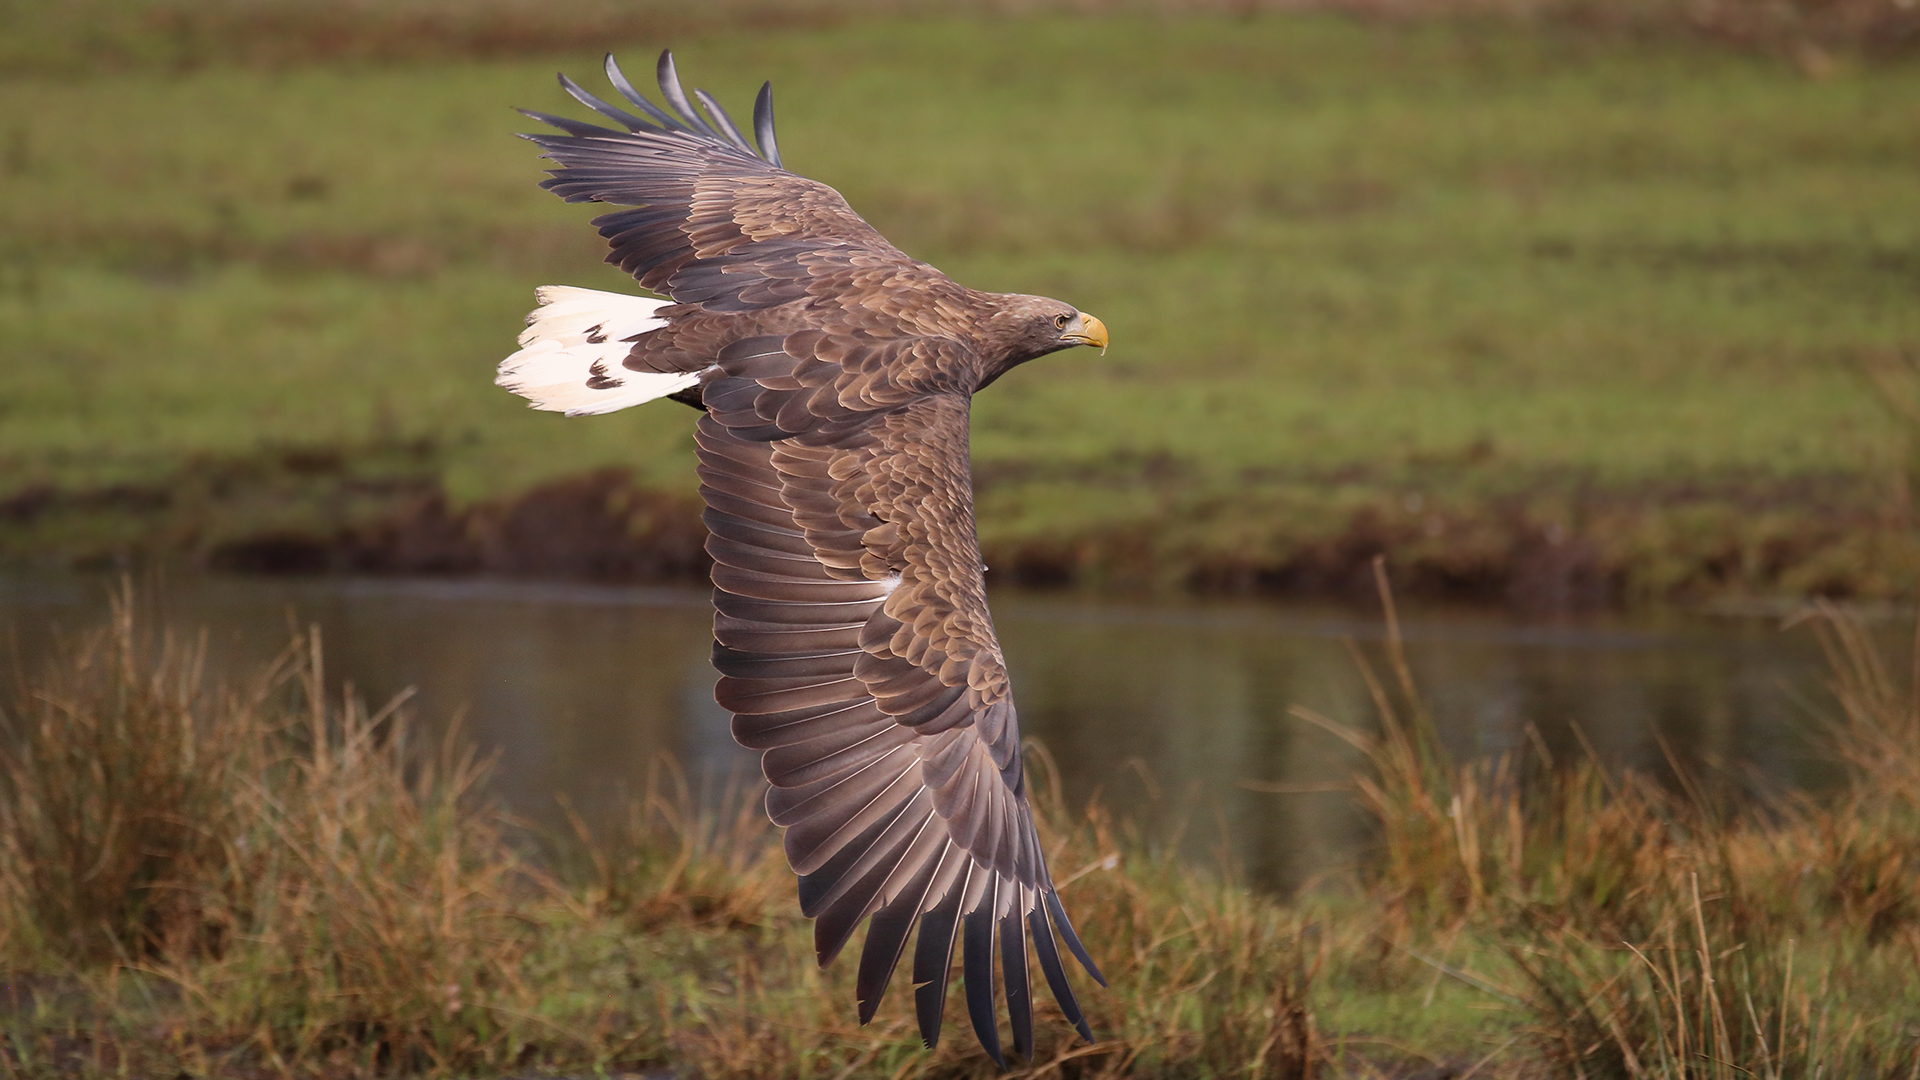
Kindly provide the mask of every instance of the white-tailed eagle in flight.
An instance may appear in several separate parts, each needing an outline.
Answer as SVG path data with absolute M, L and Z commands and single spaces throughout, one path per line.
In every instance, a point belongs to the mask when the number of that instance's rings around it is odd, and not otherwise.
M 617 264 L 663 300 L 556 286 L 543 288 L 517 351 L 500 365 L 497 382 L 540 409 L 594 415 L 669 396 L 703 410 L 696 433 L 714 590 L 716 691 L 741 745 L 763 752 L 768 814 L 779 827 L 823 966 L 868 921 L 856 977 L 860 1020 L 870 1020 L 917 926 L 911 970 L 920 1032 L 929 1047 L 937 1041 L 956 947 L 972 1025 L 985 1049 L 1002 1065 L 992 984 L 997 951 L 1016 1052 L 1032 1056 L 1029 948 L 1067 1019 L 1092 1040 L 1056 945 L 1056 935 L 1097 981 L 1102 979 L 1070 924 L 1049 875 L 1026 795 L 1014 701 L 986 602 L 969 475 L 970 398 L 1016 365 L 1067 347 L 1109 343 L 1101 321 L 1055 299 L 969 290 L 893 247 L 831 188 L 782 169 L 767 87 L 755 102 L 752 142 L 704 91 L 695 109 L 664 52 L 657 67 L 664 108 L 638 93 L 609 56 L 605 73 L 636 116 L 561 78 L 564 89 L 615 127 L 528 111 L 564 134 L 528 135 L 557 166 L 542 186 L 565 199 L 624 207 L 594 219 Z

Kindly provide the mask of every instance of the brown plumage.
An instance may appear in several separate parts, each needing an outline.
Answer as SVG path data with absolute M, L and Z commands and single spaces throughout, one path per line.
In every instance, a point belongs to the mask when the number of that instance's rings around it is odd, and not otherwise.
M 1070 925 L 1049 876 L 1026 798 L 1014 704 L 986 601 L 973 517 L 967 433 L 971 395 L 1019 363 L 1077 344 L 1106 345 L 1105 327 L 1058 300 L 972 291 L 895 249 L 828 187 L 780 169 L 767 88 L 754 109 L 757 150 L 704 92 L 696 113 L 664 52 L 657 73 L 667 109 L 646 101 L 608 58 L 608 78 L 644 118 L 608 104 L 561 77 L 569 94 L 619 125 L 618 130 L 530 112 L 566 134 L 530 136 L 558 166 L 542 185 L 567 199 L 630 206 L 595 219 L 616 264 L 671 303 L 553 289 L 498 380 L 543 407 L 595 413 L 668 393 L 706 410 L 695 432 L 714 570 L 716 698 L 733 713 L 736 740 L 763 753 L 769 816 L 779 825 L 823 966 L 869 921 L 856 978 L 860 1020 L 870 1020 L 917 925 L 912 974 L 922 1037 L 937 1041 L 956 940 L 972 1025 L 989 1054 L 1001 1062 L 992 990 L 996 940 L 1016 1052 L 1031 1056 L 1028 944 L 1067 1019 L 1091 1039 L 1054 941 L 1056 933 L 1097 981 L 1101 978 Z

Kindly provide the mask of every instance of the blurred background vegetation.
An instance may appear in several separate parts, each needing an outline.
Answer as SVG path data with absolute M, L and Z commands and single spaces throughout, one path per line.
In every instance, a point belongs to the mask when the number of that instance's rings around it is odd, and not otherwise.
M 637 73 L 670 44 L 686 79 L 744 111 L 761 79 L 773 80 L 788 165 L 834 186 L 895 243 L 973 287 L 1055 294 L 1107 320 L 1116 347 L 1057 356 L 1008 377 L 977 405 L 975 449 L 983 543 L 1000 580 L 1126 588 L 1337 592 L 1367 581 L 1371 556 L 1387 551 L 1406 591 L 1544 606 L 1789 594 L 1893 596 L 1920 584 L 1909 492 L 1913 389 L 1920 384 L 1920 10 L 1906 0 L 1118 3 L 723 2 L 693 6 L 593 0 L 369 3 L 103 1 L 0 6 L 0 321 L 8 389 L 0 398 L 0 559 L 83 566 L 169 559 L 243 569 L 521 572 L 633 578 L 700 574 L 687 410 L 666 404 L 585 421 L 532 413 L 490 383 L 540 283 L 626 288 L 579 208 L 538 192 L 539 163 L 511 106 L 566 111 L 556 68 L 595 85 L 601 52 L 615 49 Z

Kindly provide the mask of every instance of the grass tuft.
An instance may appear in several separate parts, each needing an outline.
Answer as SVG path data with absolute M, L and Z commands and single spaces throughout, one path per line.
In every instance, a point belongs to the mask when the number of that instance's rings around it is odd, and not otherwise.
M 513 982 L 530 940 L 517 915 L 537 884 L 505 842 L 509 821 L 479 794 L 487 769 L 456 736 L 427 753 L 414 745 L 403 698 L 373 713 L 349 692 L 328 696 L 318 635 L 303 635 L 239 691 L 215 685 L 205 672 L 203 640 L 149 632 L 129 592 L 120 593 L 108 625 L 78 640 L 30 689 L 0 739 L 0 908 L 15 931 L 5 942 L 12 968 L 71 970 L 103 1009 L 132 997 L 164 1012 L 169 1027 L 200 1033 L 189 1045 L 243 1051 L 268 1062 L 348 1060 L 410 1070 L 509 1065 L 489 1012 L 494 1000 L 519 994 Z
M 120 593 L 108 624 L 71 642 L 27 688 L 0 741 L 0 975 L 0 1063 L 25 1075 L 499 1075 L 513 1070 L 668 1069 L 699 1076 L 991 1076 L 993 1069 L 955 1015 L 937 1049 L 921 1047 L 900 982 L 873 1024 L 856 1023 L 851 963 L 821 971 L 756 787 L 703 807 L 677 770 L 663 764 L 615 827 L 596 832 L 577 820 L 571 837 L 533 837 L 485 797 L 486 766 L 455 731 L 431 745 L 416 737 L 403 699 L 371 711 L 348 691 L 329 691 L 318 637 L 307 633 L 236 691 L 210 677 L 199 640 L 152 630 L 129 592 Z M 1309 997 L 1318 959 L 1299 913 L 1219 875 L 1197 874 L 1129 839 L 1099 809 L 1071 812 L 1048 782 L 1044 750 L 1033 747 L 1039 807 L 1062 889 L 1115 990 L 1078 983 L 1099 1043 L 1081 1044 L 1042 990 L 1032 1076 L 1311 1076 L 1321 1054 Z
M 1380 714 L 1379 733 L 1361 732 L 1303 713 L 1361 748 L 1369 770 L 1357 780 L 1359 804 L 1376 825 L 1379 843 L 1361 878 L 1381 914 L 1383 933 L 1408 944 L 1465 934 L 1487 944 L 1474 960 L 1493 976 L 1475 980 L 1495 996 L 1509 997 L 1537 1057 L 1567 1076 L 1620 1078 L 1849 1075 L 1902 1076 L 1920 1063 L 1911 1025 L 1920 1010 L 1906 971 L 1920 944 L 1916 886 L 1915 769 L 1920 768 L 1915 682 L 1894 678 L 1861 624 L 1828 605 L 1809 616 L 1828 648 L 1839 715 L 1824 728 L 1831 751 L 1854 770 L 1854 783 L 1829 802 L 1790 797 L 1732 814 L 1686 774 L 1669 785 L 1640 774 L 1608 775 L 1591 758 L 1558 766 L 1541 749 L 1531 769 L 1508 758 L 1455 763 L 1440 745 L 1404 663 L 1390 596 L 1381 577 L 1393 695 L 1361 656 Z
M 221 942 L 196 886 L 223 876 L 236 828 L 232 798 L 250 761 L 209 751 L 258 720 L 259 695 L 212 696 L 203 680 L 204 643 L 162 634 L 157 640 L 136 624 L 131 598 L 125 592 L 116 598 L 110 623 L 77 641 L 12 712 L 0 715 L 0 887 L 19 911 L 6 924 L 69 962 L 144 957 L 175 950 L 218 952 Z

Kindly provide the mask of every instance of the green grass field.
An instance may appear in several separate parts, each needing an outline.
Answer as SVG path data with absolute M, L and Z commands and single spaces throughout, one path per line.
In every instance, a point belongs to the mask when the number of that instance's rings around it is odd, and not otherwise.
M 1053 564 L 1088 582 L 1287 585 L 1292 567 L 1339 563 L 1343 545 L 1384 548 L 1442 585 L 1494 581 L 1531 544 L 1578 543 L 1585 568 L 1628 596 L 1783 590 L 1894 593 L 1920 581 L 1906 526 L 1906 437 L 1870 376 L 1913 361 L 1920 331 L 1920 67 L 1841 60 L 1828 76 L 1681 38 L 1634 38 L 1490 21 L 1368 22 L 1337 16 L 1135 16 L 854 19 L 616 44 L 636 75 L 670 43 L 688 80 L 744 111 L 760 79 L 773 79 L 788 166 L 834 185 L 896 244 L 976 288 L 1052 293 L 1106 319 L 1116 345 L 1054 357 L 1007 377 L 977 403 L 975 451 L 988 556 Z M 510 105 L 564 111 L 555 69 L 598 83 L 596 49 L 538 57 L 60 67 L 0 79 L 0 327 L 7 387 L 0 410 L 0 549 L 13 559 L 86 558 L 131 546 L 203 553 L 216 539 L 272 530 L 322 532 L 387 512 L 377 480 L 400 474 L 472 504 L 610 465 L 651 491 L 691 493 L 691 411 L 667 403 L 582 421 L 532 413 L 490 381 L 540 283 L 622 288 L 586 218 L 535 188 L 540 166 Z

